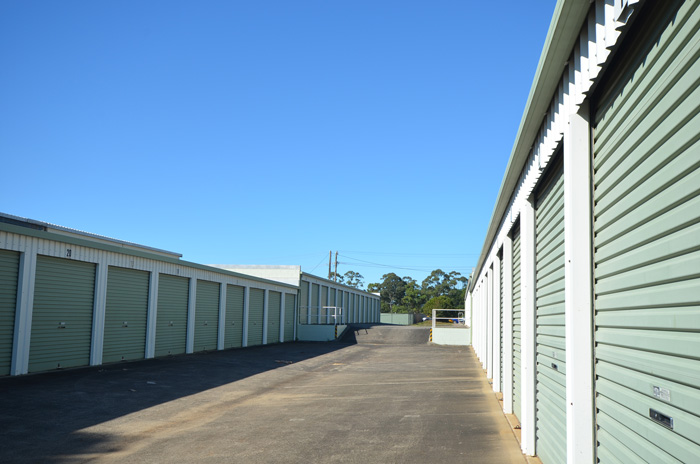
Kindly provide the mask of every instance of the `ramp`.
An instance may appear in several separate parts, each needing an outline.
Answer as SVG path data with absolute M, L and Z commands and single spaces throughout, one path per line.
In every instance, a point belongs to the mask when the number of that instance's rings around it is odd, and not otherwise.
M 345 343 L 358 344 L 395 345 L 419 345 L 428 343 L 430 335 L 430 327 L 395 326 L 391 325 L 373 324 L 350 324 L 342 337 L 340 341 Z

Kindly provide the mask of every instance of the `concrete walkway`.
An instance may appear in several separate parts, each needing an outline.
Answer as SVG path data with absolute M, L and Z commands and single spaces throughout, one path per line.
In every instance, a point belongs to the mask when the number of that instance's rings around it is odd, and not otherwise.
M 0 462 L 37 462 L 194 463 L 525 463 L 515 439 L 470 348 L 410 344 L 334 343 L 296 343 L 160 359 L 0 380 Z

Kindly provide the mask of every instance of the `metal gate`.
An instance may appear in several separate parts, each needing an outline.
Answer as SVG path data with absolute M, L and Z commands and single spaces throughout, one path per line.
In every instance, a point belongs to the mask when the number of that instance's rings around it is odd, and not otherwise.
M 194 352 L 210 350 L 216 350 L 218 345 L 218 331 L 220 292 L 220 283 L 202 280 L 197 280 L 195 315 L 194 345 L 193 350 Z
M 567 457 L 566 410 L 566 371 L 565 300 L 564 269 L 565 265 L 564 248 L 564 187 L 562 158 L 560 153 L 552 160 L 553 164 L 537 189 L 535 211 L 536 244 L 536 452 L 544 464 L 566 462 Z
M 264 301 L 264 290 L 260 289 L 250 288 L 249 293 L 250 298 L 249 305 L 248 332 L 248 346 L 261 345 L 263 341 Z
M 269 291 L 268 313 L 267 330 L 267 343 L 279 343 L 281 306 L 281 293 L 273 291 Z
M 92 334 L 92 326 L 94 306 L 95 264 L 46 256 L 38 256 L 36 266 L 35 288 L 29 359 L 29 372 L 35 372 L 58 368 L 89 366 Z
M 636 46 L 634 53 L 624 53 L 611 66 L 621 78 L 600 91 L 594 121 L 594 275 L 597 456 L 600 462 L 698 462 L 700 450 L 700 228 L 700 2 L 646 2 L 626 41 Z
M 19 266 L 19 253 L 14 251 L 0 250 L 0 375 L 7 375 L 10 373 L 16 308 L 16 302 Z
M 189 279 L 182 277 L 164 274 L 160 274 L 159 278 L 156 329 L 155 356 L 162 356 L 186 353 L 188 308 L 189 288 Z
M 227 285 L 226 318 L 226 325 L 224 335 L 224 348 L 242 347 L 243 322 L 244 302 L 244 287 L 232 285 Z
M 521 415 L 521 400 L 522 396 L 521 391 L 521 246 L 519 224 L 513 234 L 513 253 L 512 257 L 513 265 L 513 282 L 512 295 L 513 317 L 513 413 L 520 421 Z
M 106 363 L 127 360 L 143 359 L 145 355 L 150 272 L 116 267 L 109 266 L 108 274 L 102 363 Z

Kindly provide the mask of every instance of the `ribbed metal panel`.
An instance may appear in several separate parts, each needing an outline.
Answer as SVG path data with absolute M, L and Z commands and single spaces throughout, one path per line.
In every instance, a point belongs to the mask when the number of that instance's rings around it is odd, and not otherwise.
M 295 294 L 285 294 L 285 316 L 284 339 L 285 342 L 294 341 L 294 321 L 295 299 Z
M 263 341 L 264 315 L 264 290 L 260 289 L 252 288 L 249 291 L 250 300 L 249 305 L 248 332 L 248 346 L 262 345 Z
M 519 420 L 521 415 L 521 400 L 522 396 L 521 391 L 521 246 L 519 229 L 514 233 L 513 240 L 513 286 L 512 290 L 513 310 L 513 413 Z
M 165 274 L 159 274 L 158 303 L 156 329 L 155 356 L 164 356 L 185 353 L 186 348 L 189 289 L 189 279 L 182 277 Z
M 242 347 L 243 322 L 244 302 L 244 287 L 232 285 L 228 285 L 226 293 L 226 325 L 224 333 L 224 348 Z
M 102 363 L 141 359 L 145 357 L 146 334 L 148 310 L 149 284 L 150 272 L 109 266 L 108 274 Z
M 281 293 L 270 290 L 269 295 L 268 310 L 267 333 L 267 343 L 278 343 L 279 339 L 281 307 Z
M 311 314 L 311 324 L 318 324 L 318 318 L 320 313 L 319 294 L 319 284 L 312 284 L 311 289 L 311 304 L 309 310 Z
M 194 351 L 217 350 L 220 291 L 220 285 L 219 283 L 202 280 L 197 280 L 195 316 Z
M 329 288 L 325 286 L 321 286 L 321 298 L 320 307 L 328 306 L 328 302 Z M 329 309 L 321 309 L 321 319 L 323 323 L 326 323 L 328 319 Z
M 15 319 L 19 264 L 19 253 L 14 251 L 0 250 L 0 375 L 8 375 L 10 372 L 13 343 L 13 339 Z
M 567 451 L 566 440 L 566 355 L 564 277 L 564 193 L 563 166 L 560 155 L 552 166 L 552 170 L 543 181 L 543 187 L 538 189 L 536 196 L 535 225 L 536 229 L 536 452 L 544 464 L 550 464 L 566 462 Z
M 96 264 L 44 256 L 37 256 L 34 302 L 32 317 L 31 342 L 29 360 L 29 373 L 58 368 L 84 366 L 89 364 L 93 319 Z
M 503 277 L 504 267 L 501 255 L 501 262 L 499 268 L 500 272 L 499 273 L 499 288 L 500 292 L 499 296 L 500 317 L 500 391 L 503 392 L 504 390 L 503 370 L 504 368 L 504 339 L 503 341 L 504 333 L 504 325 L 503 316 L 504 318 L 503 294 L 504 290 L 503 285 Z
M 649 2 L 649 15 L 641 16 L 627 40 L 639 48 L 622 56 L 614 66 L 621 80 L 609 84 L 598 105 L 594 135 L 594 218 L 596 391 L 598 458 L 600 462 L 698 462 L 700 449 L 700 67 L 700 2 Z
M 300 289 L 300 295 L 299 322 L 306 324 L 308 319 L 310 302 L 309 297 L 309 290 L 310 282 L 302 281 Z

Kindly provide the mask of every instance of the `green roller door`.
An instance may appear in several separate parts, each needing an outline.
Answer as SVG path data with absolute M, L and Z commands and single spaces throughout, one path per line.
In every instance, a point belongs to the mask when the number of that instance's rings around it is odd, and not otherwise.
M 155 356 L 181 354 L 186 352 L 189 287 L 189 279 L 177 276 L 162 274 L 159 277 L 156 333 Z
M 536 453 L 544 464 L 567 462 L 566 435 L 566 383 L 564 269 L 565 265 L 564 248 L 564 189 L 562 156 L 558 155 L 553 161 L 550 171 L 536 193 L 535 218 L 536 238 Z
M 279 341 L 281 306 L 281 293 L 270 290 L 269 295 L 268 310 L 267 333 L 267 343 L 278 343 Z
M 218 345 L 218 331 L 220 292 L 220 283 L 202 280 L 198 280 L 197 284 L 195 314 L 194 352 L 210 350 L 216 350 Z
M 600 462 L 698 463 L 700 452 L 700 34 L 700 1 L 674 2 L 647 2 L 628 35 L 627 42 L 636 46 L 634 51 L 622 54 L 609 70 L 621 78 L 607 84 L 598 97 L 594 123 L 594 275 L 597 456 Z
M 0 375 L 8 375 L 10 372 L 16 307 L 16 299 L 18 282 L 19 262 L 19 253 L 6 250 L 0 250 Z
M 519 224 L 513 234 L 512 242 L 513 244 L 513 256 L 512 254 L 513 266 L 512 300 L 513 314 L 513 408 L 513 413 L 520 421 L 521 415 L 521 400 L 522 396 L 521 389 L 521 248 Z
M 300 297 L 299 318 L 300 322 L 305 324 L 308 322 L 310 302 L 309 299 L 309 289 L 310 283 L 302 280 L 300 290 Z
M 351 295 L 347 292 L 345 292 L 344 299 L 345 302 L 344 309 L 346 313 L 346 321 L 349 323 L 355 322 L 352 319 L 352 313 L 350 303 L 351 299 Z
M 319 316 L 320 312 L 319 297 L 319 284 L 311 284 L 311 305 L 310 309 L 311 315 L 311 324 L 318 324 Z
M 224 348 L 242 347 L 244 301 L 244 287 L 232 285 L 227 285 L 226 313 L 226 325 L 224 334 Z
M 294 341 L 294 327 L 295 321 L 294 317 L 295 301 L 295 294 L 285 294 L 285 313 L 284 342 Z
M 250 298 L 249 305 L 248 332 L 248 346 L 261 345 L 263 341 L 264 315 L 264 290 L 260 289 L 250 288 L 249 293 Z
M 102 362 L 106 363 L 127 360 L 143 359 L 145 355 L 146 336 L 148 312 L 149 284 L 150 272 L 109 266 L 108 273 L 103 350 Z
M 34 302 L 32 317 L 31 342 L 29 357 L 29 372 L 35 372 L 58 368 L 72 367 L 89 365 L 90 357 L 94 303 L 95 276 L 96 264 L 44 256 L 37 256 Z

